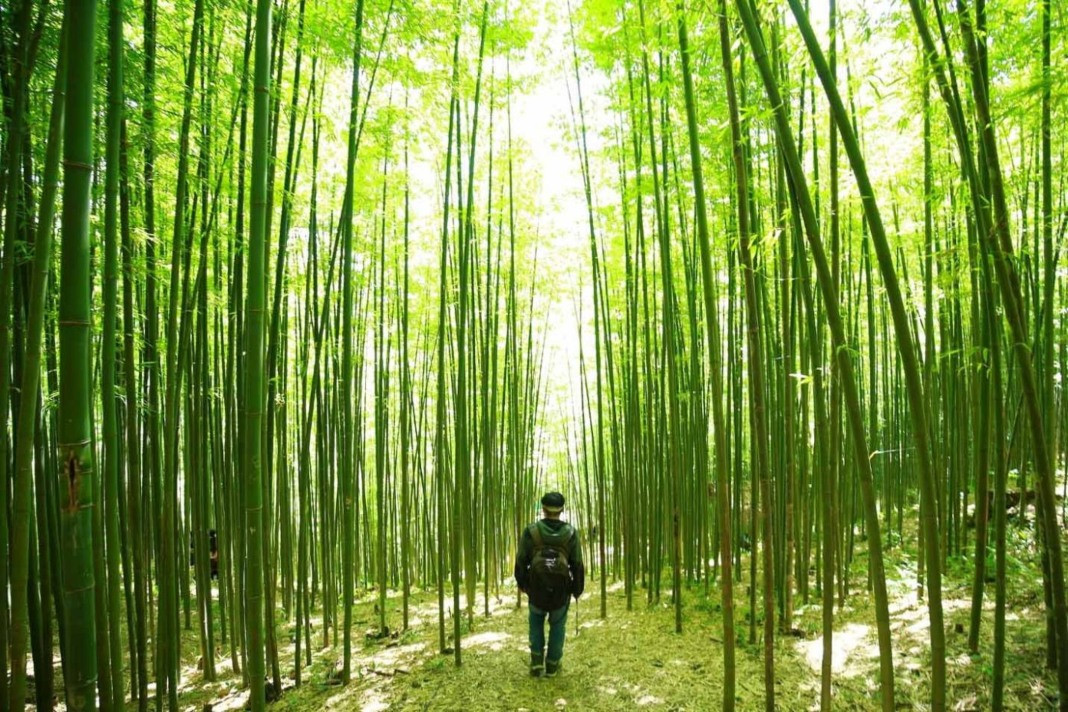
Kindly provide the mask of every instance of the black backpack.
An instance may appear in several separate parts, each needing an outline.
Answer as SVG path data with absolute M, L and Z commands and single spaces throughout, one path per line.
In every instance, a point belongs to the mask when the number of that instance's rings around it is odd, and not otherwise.
M 566 604 L 571 588 L 571 578 L 569 560 L 570 548 L 576 532 L 569 525 L 565 525 L 559 532 L 560 537 L 554 536 L 552 541 L 545 541 L 539 527 L 536 522 L 529 528 L 534 544 L 534 551 L 530 566 L 529 589 L 530 599 L 536 606 L 545 610 L 554 610 Z

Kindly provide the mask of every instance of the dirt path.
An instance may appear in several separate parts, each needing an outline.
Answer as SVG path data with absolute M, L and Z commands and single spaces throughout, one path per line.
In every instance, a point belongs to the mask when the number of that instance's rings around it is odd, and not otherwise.
M 484 617 L 480 598 L 474 628 L 464 635 L 462 667 L 457 668 L 451 655 L 438 655 L 436 600 L 421 594 L 413 608 L 412 629 L 385 641 L 361 639 L 354 655 L 354 681 L 345 687 L 326 684 L 341 649 L 316 650 L 312 667 L 304 671 L 304 686 L 291 689 L 292 680 L 284 681 L 285 694 L 272 708 L 278 710 L 361 710 L 368 712 L 391 710 L 500 710 L 540 712 L 544 710 L 719 710 L 722 692 L 722 633 L 717 601 L 703 599 L 697 590 L 687 593 L 683 634 L 674 634 L 674 613 L 667 596 L 660 605 L 647 606 L 643 590 L 628 613 L 621 585 L 608 593 L 608 619 L 600 620 L 598 595 L 586 596 L 570 609 L 562 673 L 554 679 L 534 679 L 528 673 L 527 612 L 515 608 L 514 591 L 502 602 L 493 601 L 490 618 Z M 212 703 L 212 712 L 243 709 L 247 696 L 233 677 L 211 684 L 198 683 L 199 673 L 191 669 L 187 679 L 190 690 L 182 699 L 182 710 L 201 712 L 205 703 Z M 738 647 L 737 698 L 739 710 L 758 709 L 763 705 L 762 648 L 748 645 L 743 640 Z M 793 678 L 805 665 L 788 639 L 777 645 L 778 693 L 782 709 L 804 709 L 810 696 Z M 368 603 L 357 606 L 358 630 L 370 629 L 373 613 Z M 291 673 L 292 646 L 288 647 L 284 668 Z
M 489 621 L 476 621 L 476 631 L 465 638 L 465 664 L 457 670 L 451 658 L 429 657 L 384 692 L 388 709 L 407 710 L 622 710 L 708 710 L 720 708 L 722 671 L 721 623 L 715 603 L 701 600 L 696 592 L 688 592 L 683 634 L 674 634 L 674 612 L 666 598 L 660 606 L 648 606 L 643 598 L 635 601 L 634 610 L 627 612 L 621 586 L 609 591 L 607 620 L 599 619 L 599 597 L 583 598 L 569 613 L 563 670 L 556 679 L 537 679 L 529 677 L 526 610 L 498 609 Z M 741 645 L 738 664 L 738 700 L 740 710 L 760 707 L 763 699 L 762 658 L 758 647 L 749 652 Z M 796 655 L 785 645 L 779 651 L 782 669 L 797 668 Z M 798 700 L 782 689 L 784 709 L 793 709 Z

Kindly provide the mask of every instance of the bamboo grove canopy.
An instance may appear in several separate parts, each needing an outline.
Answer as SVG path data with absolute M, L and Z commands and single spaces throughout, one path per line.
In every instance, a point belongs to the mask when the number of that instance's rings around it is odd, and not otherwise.
M 429 653 L 480 666 L 469 635 L 523 605 L 510 577 L 516 543 L 546 489 L 560 489 L 585 542 L 595 613 L 609 625 L 660 625 L 657 635 L 708 626 L 706 646 L 686 653 L 702 670 L 701 692 L 672 708 L 831 708 L 851 684 L 834 661 L 842 624 L 866 610 L 874 635 L 859 694 L 838 707 L 1006 708 L 1068 705 L 1068 621 L 1064 568 L 1068 443 L 1068 192 L 1064 172 L 1068 117 L 1068 5 L 1050 0 L 247 0 L 10 0 L 0 5 L 0 230 L 0 695 L 3 709 L 164 709 L 209 702 L 227 680 L 253 710 L 281 697 L 321 705 L 325 688 L 364 685 L 364 651 L 422 635 Z M 795 636 L 814 638 L 811 681 L 797 681 Z M 464 693 L 446 693 L 441 677 L 438 708 L 466 707 Z M 596 679 L 574 676 L 572 685 L 600 695 Z M 672 620 L 636 617 L 664 606 Z

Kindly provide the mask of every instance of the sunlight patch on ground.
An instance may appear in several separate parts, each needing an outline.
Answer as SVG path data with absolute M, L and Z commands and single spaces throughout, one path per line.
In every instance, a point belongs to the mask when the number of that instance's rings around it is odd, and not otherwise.
M 950 664 L 956 667 L 964 667 L 972 664 L 973 660 L 971 655 L 967 652 L 963 652 L 950 659 Z
M 354 685 L 351 685 L 340 688 L 338 693 L 330 696 L 323 707 L 327 710 L 343 710 L 352 709 L 354 704 L 353 699 L 360 690 Z
M 248 690 L 235 689 L 223 697 L 212 702 L 212 708 L 213 712 L 229 712 L 243 709 L 248 700 L 249 694 Z
M 438 618 L 438 601 L 434 599 L 425 603 L 414 605 L 410 604 L 409 613 L 409 621 L 412 628 L 427 621 L 436 626 Z M 508 614 L 516 609 L 515 589 L 506 587 L 501 590 L 501 597 L 491 594 L 489 608 L 491 616 Z M 476 616 L 485 618 L 485 601 L 480 591 L 476 596 L 474 610 Z M 451 620 L 453 604 L 451 593 L 445 597 L 444 605 L 446 621 Z M 460 594 L 460 610 L 466 612 L 466 595 Z
M 395 645 L 374 651 L 369 656 L 356 658 L 357 667 L 367 667 L 371 669 L 391 668 L 401 663 L 412 664 L 417 654 L 423 652 L 427 646 L 423 641 L 403 646 Z
M 878 658 L 878 647 L 874 639 L 874 629 L 869 625 L 858 623 L 850 623 L 841 629 L 834 632 L 832 638 L 832 660 L 831 665 L 833 674 L 848 677 L 854 677 L 865 673 L 865 667 L 861 663 Z M 795 645 L 813 671 L 818 673 L 821 671 L 823 655 L 823 641 L 822 636 L 813 640 L 798 641 Z
M 487 646 L 490 650 L 497 651 L 502 650 L 502 643 L 512 637 L 509 633 L 497 631 L 488 631 L 471 635 L 463 639 L 463 647 L 468 648 L 480 646 Z
M 224 682 L 204 682 L 202 666 L 199 656 L 196 663 L 181 666 L 178 688 L 179 695 L 195 689 L 217 688 L 224 693 L 229 689 L 230 685 Z M 228 654 L 224 656 L 219 653 L 222 651 L 216 653 L 215 666 L 216 679 L 224 680 L 231 677 L 233 671 L 231 659 Z
M 631 683 L 626 683 L 622 686 L 630 693 L 634 700 L 634 704 L 641 706 L 657 705 L 665 703 L 663 699 L 652 694 L 640 687 L 639 685 Z
M 381 690 L 373 688 L 365 691 L 361 698 L 360 706 L 361 712 L 385 712 L 390 707 Z
M 918 601 L 914 593 L 909 599 L 910 605 L 904 607 L 898 615 L 891 627 L 895 633 L 900 633 L 902 627 L 907 634 L 918 637 L 923 636 L 929 636 L 930 623 L 926 601 Z M 946 617 L 952 612 L 970 607 L 970 601 L 962 599 L 952 599 L 944 598 L 942 602 L 943 612 Z
M 557 709 L 565 709 L 568 703 L 565 698 L 557 698 L 554 702 L 554 707 Z M 534 712 L 531 708 L 525 707 L 518 707 L 516 712 Z

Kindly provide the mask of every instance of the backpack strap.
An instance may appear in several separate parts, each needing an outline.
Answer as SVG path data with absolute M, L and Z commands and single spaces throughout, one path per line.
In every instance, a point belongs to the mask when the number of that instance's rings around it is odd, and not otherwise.
M 574 552 L 574 545 L 576 541 L 577 533 L 574 527 L 567 523 L 566 526 L 570 532 L 570 534 L 564 544 L 567 550 L 568 559 L 570 560 Z
M 529 530 L 535 547 L 534 550 L 536 552 L 542 548 L 544 544 L 540 530 L 536 522 L 530 526 Z

